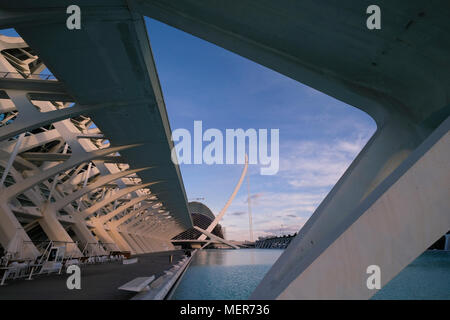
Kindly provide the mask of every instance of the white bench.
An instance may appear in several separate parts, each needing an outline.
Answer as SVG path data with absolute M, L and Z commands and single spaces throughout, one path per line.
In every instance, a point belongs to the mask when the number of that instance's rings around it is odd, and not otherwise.
M 135 292 L 141 292 L 149 289 L 148 285 L 155 279 L 155 275 L 150 277 L 138 277 L 127 283 L 118 288 L 120 290 L 130 291 Z
M 130 259 L 126 259 L 122 260 L 122 264 L 133 264 L 138 262 L 138 258 L 132 258 Z

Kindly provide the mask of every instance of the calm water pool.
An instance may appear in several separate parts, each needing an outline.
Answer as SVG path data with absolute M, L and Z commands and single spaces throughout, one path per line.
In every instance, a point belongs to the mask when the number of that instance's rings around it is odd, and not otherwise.
M 174 293 L 172 299 L 177 300 L 194 299 L 194 300 L 217 299 L 247 299 L 272 265 L 284 250 L 270 249 L 242 249 L 240 250 L 206 250 L 198 251 L 192 262 Z
M 266 249 L 242 249 L 240 250 L 204 250 L 197 253 L 171 299 L 181 300 L 190 299 L 196 300 L 215 299 L 247 299 L 279 256 L 284 250 Z M 419 257 L 392 280 L 373 297 L 373 299 L 450 299 L 450 251 L 427 251 Z

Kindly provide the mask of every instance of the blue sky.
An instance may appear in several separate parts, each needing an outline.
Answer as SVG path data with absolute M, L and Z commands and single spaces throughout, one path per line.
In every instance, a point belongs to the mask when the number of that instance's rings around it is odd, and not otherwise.
M 203 129 L 216 128 L 225 133 L 225 129 L 280 129 L 280 171 L 272 176 L 261 176 L 258 165 L 249 165 L 254 237 L 284 233 L 292 233 L 299 230 L 358 153 L 376 129 L 374 121 L 365 113 L 271 70 L 207 42 L 156 21 L 145 18 L 172 130 L 179 128 L 185 128 L 192 132 L 194 120 L 203 121 Z M 202 201 L 217 214 L 230 196 L 241 174 L 243 165 L 182 165 L 181 170 L 188 198 L 206 198 Z M 221 223 L 226 229 L 227 239 L 244 240 L 249 239 L 247 201 L 247 186 L 245 182 Z M 3 35 L 16 36 L 15 30 L 1 30 Z
M 15 37 L 19 36 L 15 30 L 13 29 L 2 29 L 4 30 L 0 30 L 0 34 L 3 35 L 11 37 Z
M 147 27 L 172 129 L 185 128 L 193 132 L 193 120 L 202 120 L 204 129 L 215 128 L 222 130 L 239 128 L 280 129 L 280 171 L 275 176 L 261 176 L 258 165 L 250 166 L 250 184 L 255 238 L 264 235 L 297 232 L 374 132 L 376 128 L 374 121 L 365 113 L 269 69 L 200 39 L 156 21 L 147 18 Z M 205 197 L 204 203 L 217 214 L 226 202 L 239 178 L 243 165 L 182 165 L 181 170 L 188 198 Z M 241 240 L 249 239 L 247 205 L 247 187 L 245 183 L 221 223 L 226 228 L 227 238 Z

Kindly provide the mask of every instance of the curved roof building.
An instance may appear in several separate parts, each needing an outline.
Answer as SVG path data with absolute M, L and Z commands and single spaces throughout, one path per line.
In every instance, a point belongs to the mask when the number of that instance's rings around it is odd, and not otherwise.
M 211 210 L 207 206 L 200 202 L 193 201 L 188 203 L 188 209 L 193 221 L 193 225 L 206 230 L 210 224 L 214 221 L 215 217 Z M 191 228 L 174 237 L 172 240 L 194 240 L 198 239 L 201 235 L 201 233 L 193 228 Z M 219 237 L 223 238 L 223 233 L 222 228 L 219 223 L 212 231 L 212 235 L 213 234 Z

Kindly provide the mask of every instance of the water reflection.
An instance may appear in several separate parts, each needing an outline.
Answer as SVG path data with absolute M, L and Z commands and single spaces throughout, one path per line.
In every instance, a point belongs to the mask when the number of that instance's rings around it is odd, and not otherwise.
M 262 279 L 271 266 L 281 254 L 283 250 L 271 249 L 243 249 L 239 250 L 206 250 L 198 251 L 185 275 L 171 298 L 180 300 L 187 299 L 247 299 Z
M 210 299 L 247 299 L 282 252 L 282 250 L 270 249 L 243 249 L 239 250 L 205 250 L 197 252 L 189 268 L 181 281 L 172 298 L 180 300 L 191 299 L 197 300 Z M 449 275 L 450 265 L 450 252 L 440 251 L 427 251 L 416 259 L 375 295 L 372 299 L 450 299 L 450 279 Z
M 450 300 L 450 251 L 434 250 L 430 250 L 425 252 L 404 269 L 371 298 L 375 300 L 396 299 L 443 299 Z
M 202 250 L 197 252 L 196 256 L 191 265 L 210 265 L 208 266 L 219 265 L 225 266 L 240 265 L 273 264 L 283 250 L 269 249 L 252 249 L 230 250 L 212 250 Z

